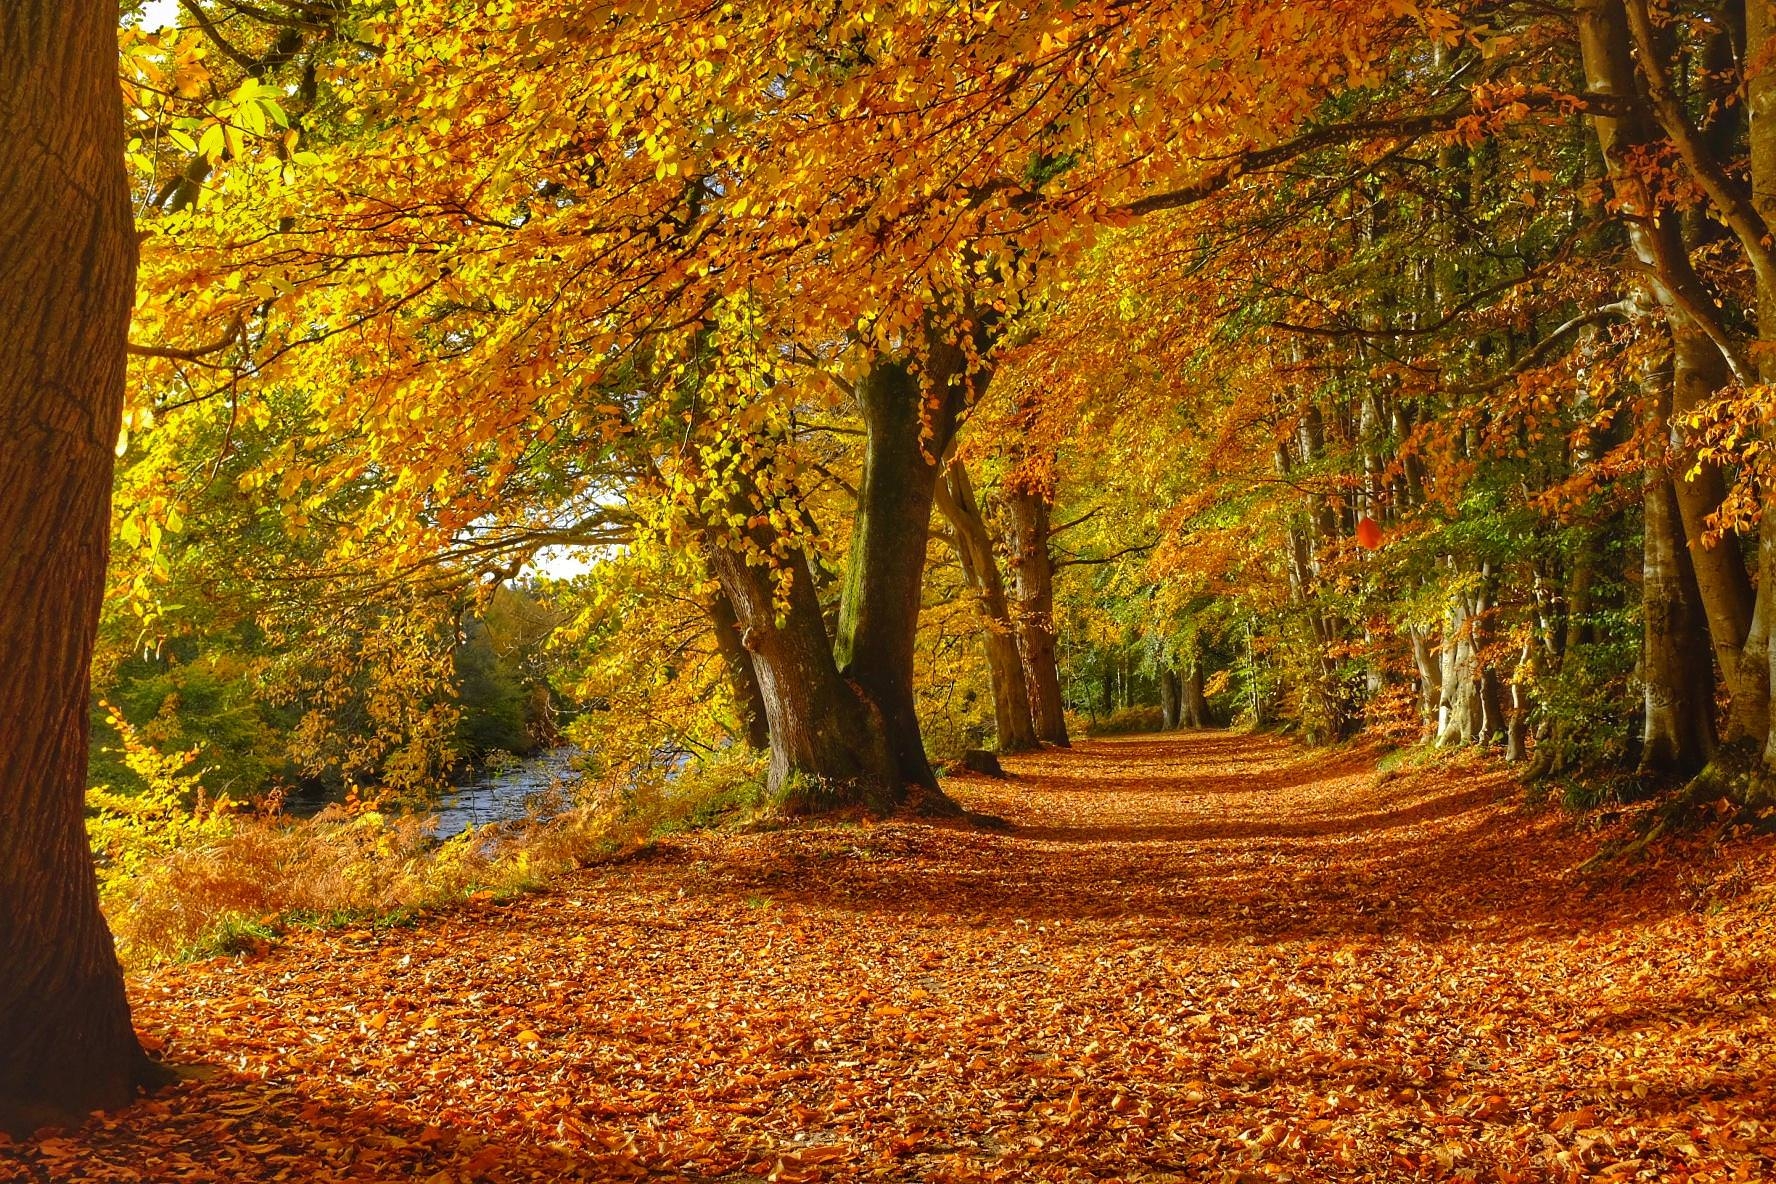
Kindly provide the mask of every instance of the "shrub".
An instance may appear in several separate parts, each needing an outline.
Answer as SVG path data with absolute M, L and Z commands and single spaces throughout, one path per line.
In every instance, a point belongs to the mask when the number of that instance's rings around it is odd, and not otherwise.
M 499 897 L 536 889 L 558 874 L 634 847 L 656 835 L 748 816 L 763 803 L 764 758 L 740 747 L 707 758 L 625 777 L 620 788 L 608 780 L 589 800 L 562 810 L 562 801 L 537 799 L 527 819 L 475 828 L 440 843 L 426 814 L 388 816 L 355 798 L 307 820 L 230 814 L 224 802 L 205 805 L 191 769 L 194 753 L 160 754 L 125 730 L 127 756 L 150 790 L 133 798 L 94 789 L 91 830 L 100 861 L 102 899 L 125 965 L 144 966 L 191 954 L 238 952 L 271 939 L 281 925 L 340 923 L 434 908 L 484 893 Z
M 1080 729 L 1085 735 L 1102 736 L 1146 732 L 1156 732 L 1162 730 L 1163 718 L 1160 708 L 1156 706 L 1134 706 L 1120 709 L 1110 714 L 1086 721 Z

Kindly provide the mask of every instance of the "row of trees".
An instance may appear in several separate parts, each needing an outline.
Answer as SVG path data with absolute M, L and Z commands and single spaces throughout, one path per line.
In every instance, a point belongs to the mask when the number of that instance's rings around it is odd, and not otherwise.
M 17 652 L 0 831 L 7 948 L 31 951 L 0 974 L 0 1114 L 9 1125 L 121 1099 L 143 1075 L 79 831 L 88 713 L 83 691 L 113 531 L 112 619 L 132 649 L 210 630 L 225 599 L 316 687 L 307 724 L 321 749 L 347 704 L 374 701 L 390 753 L 443 743 L 424 693 L 464 611 L 557 547 L 591 554 L 592 570 L 539 593 L 557 630 L 553 678 L 635 748 L 758 746 L 780 806 L 955 809 L 932 773 L 930 738 L 979 703 L 1002 750 L 1067 741 L 1067 694 L 1106 653 L 1141 651 L 1170 723 L 1234 710 L 1329 740 L 1364 726 L 1458 743 L 1498 741 L 1549 768 L 1632 759 L 1648 771 L 1694 772 L 1722 738 L 1769 744 L 1770 663 L 1762 466 L 1776 136 L 1764 116 L 1765 4 L 1370 2 L 720 5 L 182 0 L 179 31 L 122 30 L 123 105 L 116 103 L 117 30 L 105 5 L 24 1 L 2 15 L 8 127 L 0 206 L 26 219 L 5 246 L 8 515 L 8 634 Z M 105 520 L 115 454 L 126 457 L 125 496 Z M 137 238 L 142 265 L 124 363 Z

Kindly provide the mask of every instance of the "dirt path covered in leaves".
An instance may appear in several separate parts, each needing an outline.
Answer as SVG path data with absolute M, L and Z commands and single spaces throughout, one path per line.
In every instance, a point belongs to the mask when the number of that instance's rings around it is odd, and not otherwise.
M 1595 847 L 1558 811 L 1524 814 L 1511 779 L 1476 763 L 1386 777 L 1365 753 L 1305 753 L 1278 739 L 1212 734 L 1108 740 L 1007 762 L 1017 779 L 949 783 L 970 806 L 1010 820 L 1005 833 L 900 822 L 672 839 L 645 857 L 575 875 L 545 894 L 460 910 L 407 929 L 297 935 L 266 955 L 164 971 L 134 984 L 140 1026 L 174 1058 L 216 1070 L 65 1138 L 0 1148 L 0 1179 L 151 1181 L 852 1180 L 1776 1180 L 1776 873 L 1768 840 L 1738 840 L 1588 880 L 1571 870 Z

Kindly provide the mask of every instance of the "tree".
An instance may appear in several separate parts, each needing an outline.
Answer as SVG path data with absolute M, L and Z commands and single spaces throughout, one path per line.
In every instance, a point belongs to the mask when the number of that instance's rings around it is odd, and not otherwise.
M 998 752 L 1015 754 L 1038 746 L 1026 677 L 1017 642 L 1017 632 L 992 539 L 963 460 L 953 457 L 936 487 L 937 503 L 952 528 L 958 557 L 965 578 L 978 603 L 983 626 L 983 642 L 991 680 Z
M 123 406 L 126 349 L 136 254 L 123 160 L 123 117 L 117 85 L 116 5 L 98 0 L 19 0 L 0 11 L 0 205 L 8 224 L 0 246 L 0 454 L 0 628 L 10 664 L 0 700 L 0 983 L 0 1126 L 14 1132 L 126 1102 L 153 1074 L 134 1033 L 117 956 L 100 910 L 83 813 L 89 725 L 88 676 L 105 579 L 114 452 Z

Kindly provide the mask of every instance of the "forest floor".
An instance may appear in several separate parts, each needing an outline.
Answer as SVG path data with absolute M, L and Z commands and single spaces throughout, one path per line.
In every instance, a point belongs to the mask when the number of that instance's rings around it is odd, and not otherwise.
M 1769 838 L 1697 839 L 1592 877 L 1575 869 L 1597 846 L 1596 828 L 1556 809 L 1528 812 L 1511 776 L 1471 758 L 1388 775 L 1365 750 L 1304 752 L 1277 738 L 1207 733 L 1105 740 L 1007 762 L 1015 780 L 948 783 L 969 806 L 1010 820 L 1004 832 L 906 822 L 683 836 L 504 904 L 485 901 L 402 928 L 295 934 L 263 955 L 164 969 L 132 983 L 139 1026 L 170 1060 L 209 1067 L 196 1078 L 64 1137 L 0 1147 L 0 1179 L 337 1181 L 724 1180 L 1776 1180 L 1776 845 Z

